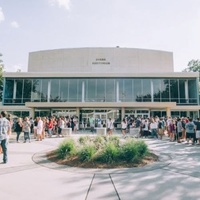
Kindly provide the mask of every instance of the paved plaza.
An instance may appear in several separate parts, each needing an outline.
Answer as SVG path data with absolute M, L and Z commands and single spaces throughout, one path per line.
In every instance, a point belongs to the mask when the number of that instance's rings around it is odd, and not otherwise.
M 0 164 L 0 199 L 13 200 L 104 200 L 142 200 L 146 199 L 151 200 L 200 200 L 200 145 L 191 146 L 193 145 L 180 144 L 168 141 L 168 137 L 163 140 L 149 139 L 145 139 L 151 149 L 159 155 L 159 161 L 141 168 L 121 169 L 82 169 L 58 165 L 47 160 L 45 155 L 47 151 L 56 148 L 63 138 L 47 138 L 42 141 L 33 141 L 30 143 L 15 143 L 14 132 L 8 148 L 9 155 L 7 164 Z M 71 137 L 77 137 L 90 133 L 78 133 Z M 0 162 L 2 159 L 2 155 L 0 155 Z

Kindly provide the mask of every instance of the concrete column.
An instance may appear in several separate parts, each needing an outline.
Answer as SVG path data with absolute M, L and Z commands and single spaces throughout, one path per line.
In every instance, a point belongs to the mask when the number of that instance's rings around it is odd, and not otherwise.
M 85 81 L 82 81 L 82 102 L 85 102 Z
M 16 94 L 17 84 L 15 80 L 14 82 L 13 95 L 13 99 L 16 99 Z
M 34 120 L 35 116 L 35 108 L 31 108 L 30 113 L 30 118 L 31 116 Z
M 167 117 L 170 117 L 171 115 L 171 110 L 168 106 L 166 109 L 166 113 Z
M 49 79 L 48 83 L 47 94 L 47 102 L 50 102 L 50 98 L 51 88 L 51 81 Z
M 121 119 L 123 119 L 125 115 L 125 108 L 123 106 L 121 109 Z
M 79 119 L 80 117 L 80 108 L 78 106 L 76 109 L 76 117 L 77 115 Z
M 116 81 L 116 102 L 119 102 L 119 81 Z
M 188 84 L 188 80 L 185 80 L 185 95 L 186 103 L 189 103 L 189 97 Z
M 151 81 L 150 85 L 151 83 L 151 102 L 154 102 L 154 94 L 153 81 L 151 79 L 150 83 Z

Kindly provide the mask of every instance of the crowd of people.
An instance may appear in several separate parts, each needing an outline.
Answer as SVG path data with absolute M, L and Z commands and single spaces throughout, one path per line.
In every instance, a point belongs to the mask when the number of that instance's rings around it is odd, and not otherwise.
M 153 138 L 162 139 L 164 135 L 168 136 L 169 137 L 169 141 L 174 142 L 179 142 L 177 143 L 186 142 L 187 145 L 188 144 L 190 140 L 194 146 L 194 144 L 200 144 L 200 119 L 195 120 L 189 117 L 173 117 L 175 118 L 170 117 L 166 118 L 162 117 L 141 118 L 141 117 L 134 118 L 130 117 L 126 117 L 122 120 L 121 125 L 122 129 L 122 134 L 125 136 L 128 131 L 129 133 L 131 129 L 138 129 L 138 137 L 148 137 Z
M 16 142 L 20 144 L 20 137 L 21 133 L 24 133 L 23 138 L 23 143 L 31 142 L 30 134 L 32 133 L 35 140 L 38 141 L 42 141 L 46 137 L 52 137 L 52 134 L 62 138 L 62 129 L 70 127 L 75 134 L 78 129 L 79 125 L 79 121 L 77 116 L 69 117 L 70 116 L 62 117 L 36 117 L 35 119 L 27 117 L 23 118 L 23 119 L 19 117 L 16 121 L 12 119 L 11 115 L 7 115 L 6 111 L 2 111 L 0 115 L 0 153 L 4 152 L 3 153 L 3 162 L 7 164 L 7 146 L 9 139 L 9 137 L 13 130 L 16 134 Z M 191 141 L 192 145 L 200 145 L 200 119 L 194 120 L 188 117 L 167 117 L 169 118 L 161 117 L 142 118 L 140 117 L 135 118 L 133 117 L 124 117 L 121 123 L 121 128 L 122 136 L 124 137 L 134 129 L 138 131 L 138 137 L 153 138 L 162 139 L 165 134 L 168 138 L 169 136 L 169 141 L 179 143 L 183 142 L 187 144 Z M 92 132 L 94 131 L 95 127 L 104 127 L 107 131 L 107 135 L 112 135 L 114 130 L 116 126 L 115 120 L 110 118 L 105 122 L 101 122 L 103 121 L 99 119 L 95 120 L 92 116 L 88 121 Z

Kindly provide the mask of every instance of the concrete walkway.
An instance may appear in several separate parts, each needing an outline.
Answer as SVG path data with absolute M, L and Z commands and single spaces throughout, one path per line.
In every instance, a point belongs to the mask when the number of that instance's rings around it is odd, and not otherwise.
M 140 168 L 124 169 L 104 169 L 106 170 L 72 168 L 56 164 L 51 162 L 46 159 L 45 153 L 50 150 L 55 148 L 64 138 L 48 138 L 40 142 L 32 140 L 32 143 L 16 143 L 13 135 L 8 146 L 9 151 L 8 164 L 0 164 L 0 199 L 13 200 L 99 200 L 103 199 L 108 200 L 142 200 L 146 199 L 151 200 L 195 200 L 200 199 L 200 146 L 196 145 L 195 146 L 170 142 L 166 138 L 163 140 L 145 139 L 151 149 L 157 153 L 160 157 L 159 162 Z M 86 133 L 82 133 L 72 136 L 77 137 Z M 2 159 L 2 155 L 0 155 L 0 163 Z

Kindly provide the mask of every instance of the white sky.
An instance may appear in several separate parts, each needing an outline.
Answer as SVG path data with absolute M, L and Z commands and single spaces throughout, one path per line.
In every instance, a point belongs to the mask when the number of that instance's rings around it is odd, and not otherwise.
M 64 48 L 89 47 L 114 47 L 118 46 L 122 47 L 135 48 L 151 49 L 169 51 L 174 53 L 174 71 L 181 71 L 186 68 L 189 61 L 193 59 L 200 59 L 200 0 L 18 0 L 0 0 L 0 51 L 3 55 L 3 59 L 6 71 L 16 71 L 20 69 L 27 72 L 28 60 L 28 53 L 34 51 Z

